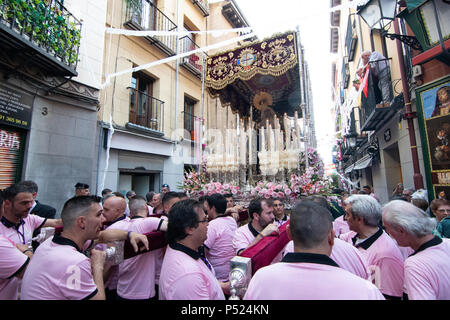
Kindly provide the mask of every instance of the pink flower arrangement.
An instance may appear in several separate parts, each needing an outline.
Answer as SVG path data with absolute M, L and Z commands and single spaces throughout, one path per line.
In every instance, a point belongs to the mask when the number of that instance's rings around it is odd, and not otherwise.
M 250 195 L 254 197 L 259 197 L 268 199 L 271 198 L 276 198 L 287 199 L 295 195 L 289 186 L 283 183 L 265 182 L 259 181 L 254 189 L 250 190 Z
M 231 194 L 236 195 L 241 193 L 239 186 L 235 186 L 229 183 L 221 184 L 223 183 L 217 182 L 211 182 L 209 183 L 208 183 L 203 186 L 203 190 L 200 195 L 210 195 L 218 193 L 221 194 Z

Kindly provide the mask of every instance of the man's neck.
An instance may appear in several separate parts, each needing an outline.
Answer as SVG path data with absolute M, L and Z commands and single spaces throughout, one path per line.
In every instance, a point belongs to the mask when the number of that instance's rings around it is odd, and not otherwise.
M 435 237 L 433 234 L 429 234 L 429 235 L 424 236 L 420 238 L 414 238 L 410 244 L 410 247 L 415 251 L 416 251 L 425 243 L 431 240 Z
M 89 239 L 84 239 L 84 238 L 81 232 L 73 232 L 70 230 L 64 230 L 61 234 L 62 237 L 72 240 L 78 247 L 81 250 L 84 246 L 85 242 Z
M 366 226 L 362 226 L 359 232 L 358 233 L 358 237 L 361 239 L 366 239 L 370 237 L 376 233 L 379 229 L 378 225 L 377 227 Z
M 11 213 L 6 211 L 6 209 L 3 214 L 3 215 L 6 219 L 12 223 L 17 224 L 20 222 L 21 218 L 22 217 L 18 217 Z
M 254 219 L 253 219 L 251 223 L 252 226 L 256 231 L 260 232 L 264 229 L 260 226 L 259 222 Z
M 283 219 L 285 216 L 284 212 L 279 215 L 277 215 L 276 214 L 275 219 L 279 221 Z
M 180 240 L 178 243 L 183 245 L 195 251 L 197 251 L 201 245 L 201 244 L 194 243 L 194 242 L 187 238 Z
M 306 253 L 321 254 L 329 256 L 331 255 L 332 250 L 330 246 L 321 246 L 309 249 L 301 248 L 303 247 L 294 246 L 294 252 L 297 253 Z

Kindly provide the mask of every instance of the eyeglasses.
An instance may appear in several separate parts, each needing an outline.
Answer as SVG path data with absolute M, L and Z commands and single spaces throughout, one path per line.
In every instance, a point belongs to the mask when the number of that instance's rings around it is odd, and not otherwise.
M 199 220 L 196 222 L 200 223 L 204 223 L 208 222 L 208 217 L 206 216 L 203 220 Z

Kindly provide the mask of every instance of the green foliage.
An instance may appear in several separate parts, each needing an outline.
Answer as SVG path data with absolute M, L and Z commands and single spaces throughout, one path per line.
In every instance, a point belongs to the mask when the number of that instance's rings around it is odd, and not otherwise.
M 39 46 L 58 57 L 64 62 L 71 65 L 78 61 L 78 48 L 80 44 L 81 36 L 80 28 L 72 21 L 69 21 L 69 13 L 60 9 L 55 1 L 53 7 L 45 0 L 0 0 L 0 18 L 12 24 L 17 31 L 26 35 Z

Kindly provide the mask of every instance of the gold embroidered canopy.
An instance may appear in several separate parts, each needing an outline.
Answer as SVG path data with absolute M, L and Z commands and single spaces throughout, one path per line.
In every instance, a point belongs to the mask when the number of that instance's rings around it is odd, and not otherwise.
M 233 111 L 244 117 L 249 116 L 250 105 L 254 105 L 254 119 L 259 120 L 261 110 L 269 108 L 280 117 L 285 113 L 292 117 L 296 110 L 300 113 L 300 97 L 297 41 L 295 32 L 290 31 L 286 33 L 277 35 L 265 40 L 212 56 L 207 61 L 205 84 L 209 92 L 213 96 L 219 97 L 223 105 L 230 105 Z M 264 103 L 264 108 L 259 108 L 254 102 Z

